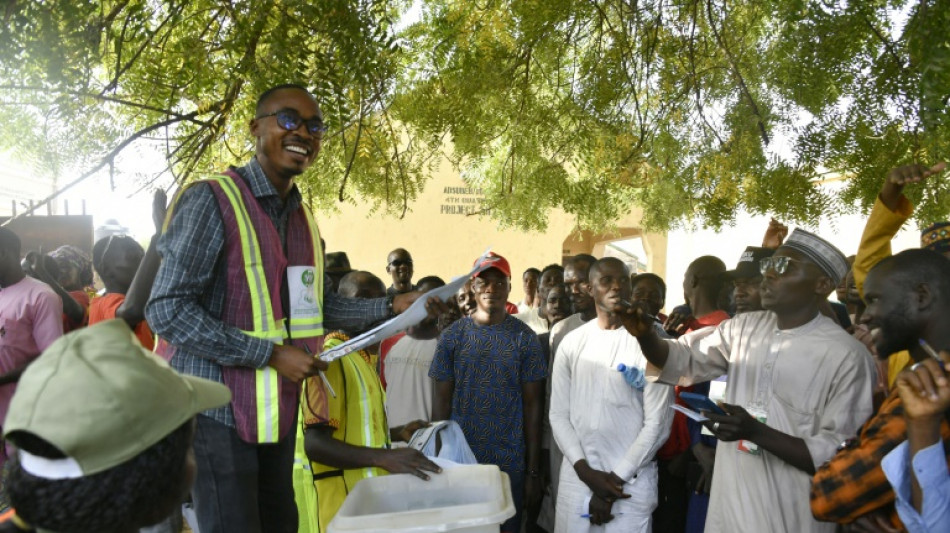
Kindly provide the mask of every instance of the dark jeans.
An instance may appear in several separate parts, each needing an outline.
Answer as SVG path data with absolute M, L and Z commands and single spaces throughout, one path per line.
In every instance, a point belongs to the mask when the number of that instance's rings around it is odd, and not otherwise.
M 290 431 L 279 443 L 258 445 L 245 442 L 239 438 L 236 430 L 199 414 L 194 445 L 198 473 L 192 493 L 200 533 L 297 533 L 298 518 L 293 489 L 292 476 L 295 435 Z
M 658 505 L 653 514 L 653 523 L 652 530 L 656 533 L 681 533 L 685 532 L 688 499 L 689 493 L 685 478 L 671 472 L 669 468 L 671 461 L 658 460 Z

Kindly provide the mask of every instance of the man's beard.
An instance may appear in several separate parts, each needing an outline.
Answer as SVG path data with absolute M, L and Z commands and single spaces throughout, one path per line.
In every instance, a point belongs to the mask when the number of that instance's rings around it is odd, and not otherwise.
M 877 353 L 879 357 L 885 359 L 892 354 L 905 350 L 909 350 L 918 344 L 917 329 L 912 320 L 907 317 L 907 308 L 890 312 L 881 323 L 876 344 Z

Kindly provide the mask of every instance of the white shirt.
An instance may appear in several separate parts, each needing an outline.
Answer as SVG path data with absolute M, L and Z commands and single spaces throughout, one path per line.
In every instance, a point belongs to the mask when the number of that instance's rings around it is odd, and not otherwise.
M 435 354 L 438 339 L 421 340 L 405 335 L 392 346 L 385 360 L 384 371 L 387 385 L 386 398 L 386 405 L 389 427 L 393 428 L 417 420 L 429 420 L 431 415 L 433 392 L 432 380 L 428 375 L 429 369 Z
M 669 343 L 669 357 L 662 371 L 649 364 L 646 376 L 671 384 L 689 385 L 728 374 L 725 402 L 747 408 L 760 408 L 767 415 L 766 424 L 779 431 L 804 440 L 816 468 L 832 457 L 838 445 L 855 434 L 872 412 L 871 393 L 874 371 L 872 358 L 866 348 L 828 318 L 820 314 L 802 327 L 778 330 L 775 314 L 768 310 L 742 314 L 715 327 L 698 330 Z M 809 503 L 811 476 L 764 450 L 758 456 L 739 451 L 736 442 L 721 442 L 718 447 L 705 532 L 834 532 L 837 524 L 820 522 L 813 518 Z
M 516 304 L 519 313 L 524 313 L 531 310 L 536 308 L 534 306 L 529 304 L 524 300 L 522 300 Z
M 528 311 L 512 315 L 516 318 L 520 320 L 530 327 L 536 334 L 540 335 L 549 331 L 549 324 L 547 319 L 540 317 L 540 310 L 536 308 Z
M 550 344 L 552 359 L 556 357 L 556 351 L 561 342 L 567 334 L 576 329 L 586 322 L 582 317 L 581 313 L 575 313 L 554 325 L 550 330 Z M 553 369 L 553 364 L 551 368 Z
M 555 439 L 570 465 L 584 458 L 595 469 L 613 472 L 628 482 L 646 464 L 652 461 L 657 450 L 667 439 L 672 421 L 672 387 L 657 383 L 648 383 L 642 392 L 628 385 L 617 366 L 621 363 L 643 369 L 647 363 L 636 339 L 624 329 L 602 330 L 595 319 L 569 333 L 561 343 L 554 363 L 550 419 Z

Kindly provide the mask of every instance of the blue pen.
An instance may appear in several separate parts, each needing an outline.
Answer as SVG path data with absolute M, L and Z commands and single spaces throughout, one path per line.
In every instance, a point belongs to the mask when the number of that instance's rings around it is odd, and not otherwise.
M 939 363 L 942 369 L 946 370 L 945 365 L 938 353 L 923 339 L 919 339 L 919 343 L 923 350 L 934 359 Z

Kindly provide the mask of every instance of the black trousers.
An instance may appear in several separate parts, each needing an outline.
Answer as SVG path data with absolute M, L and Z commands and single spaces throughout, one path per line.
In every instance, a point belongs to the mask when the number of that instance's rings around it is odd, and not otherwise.
M 669 467 L 670 461 L 658 460 L 658 505 L 653 514 L 653 533 L 681 533 L 685 531 L 688 506 L 689 491 L 687 487 L 686 478 L 670 472 Z
M 292 479 L 295 435 L 292 430 L 276 444 L 252 444 L 241 440 L 235 429 L 199 414 L 194 444 L 197 474 L 192 493 L 200 533 L 297 533 L 298 517 Z

